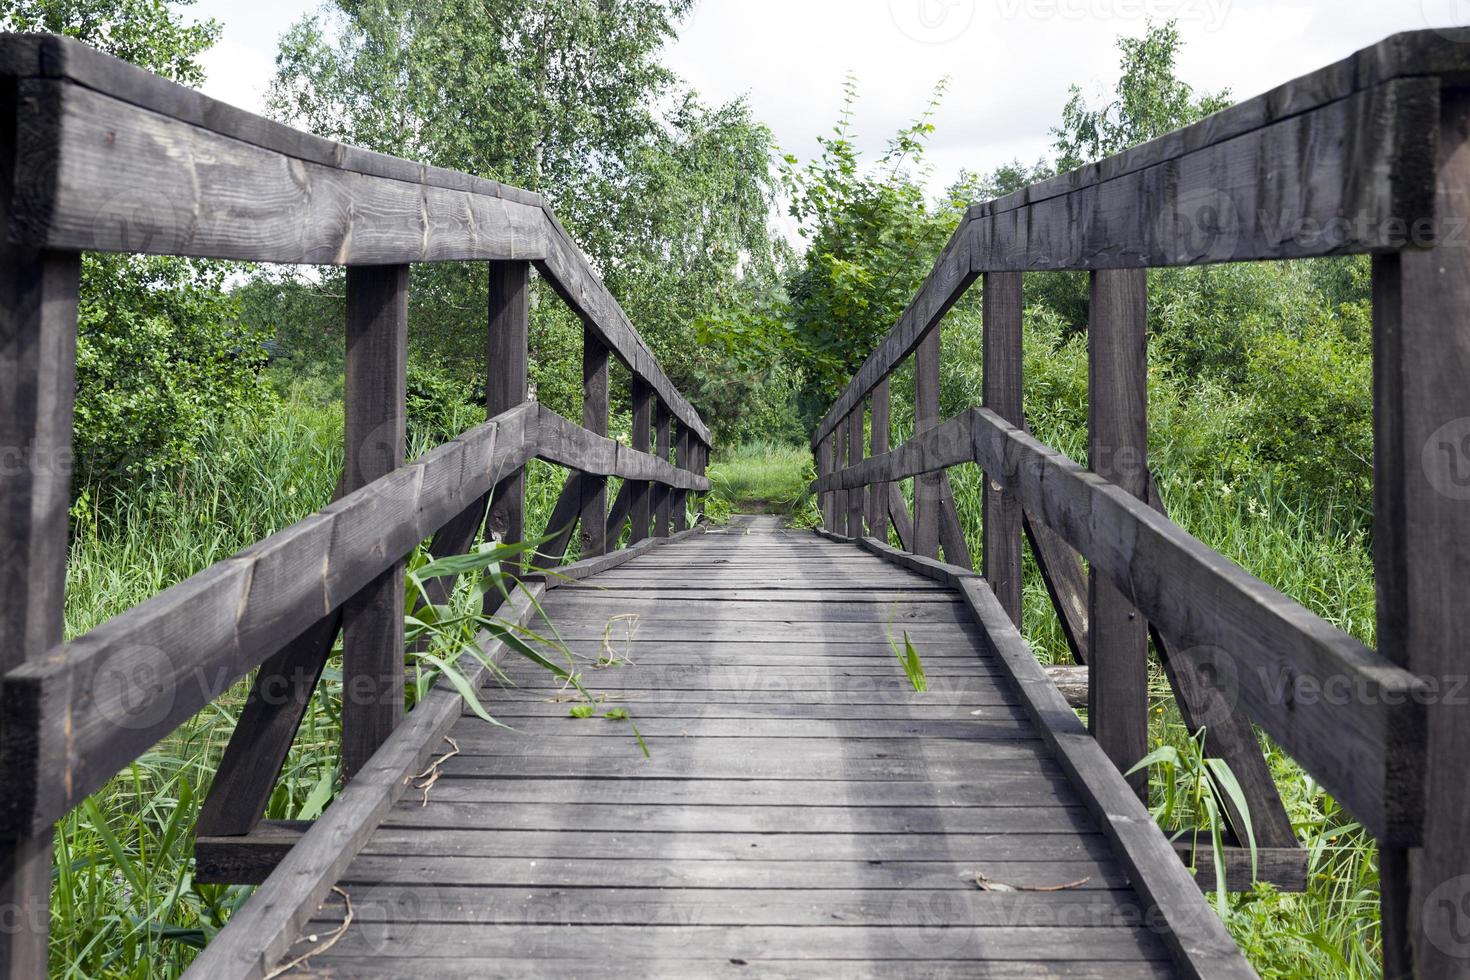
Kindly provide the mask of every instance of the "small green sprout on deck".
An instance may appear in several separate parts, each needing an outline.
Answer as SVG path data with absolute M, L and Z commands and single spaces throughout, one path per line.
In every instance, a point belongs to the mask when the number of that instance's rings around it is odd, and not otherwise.
M 912 643 L 906 630 L 903 635 L 903 643 L 901 647 L 895 638 L 890 634 L 889 641 L 898 660 L 915 691 L 921 693 L 927 691 L 927 678 L 918 652 Z

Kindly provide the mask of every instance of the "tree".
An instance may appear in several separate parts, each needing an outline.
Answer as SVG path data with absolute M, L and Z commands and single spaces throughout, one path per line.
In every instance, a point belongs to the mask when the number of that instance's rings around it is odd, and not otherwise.
M 1116 44 L 1122 53 L 1121 74 L 1114 90 L 1113 100 L 1099 107 L 1090 107 L 1078 86 L 1072 85 L 1060 126 L 1052 129 L 1059 173 L 1114 154 L 1194 122 L 1230 104 L 1229 90 L 1197 97 L 1192 88 L 1176 77 L 1176 62 L 1182 44 L 1175 20 L 1160 26 L 1149 22 L 1143 38 L 1120 37 Z
M 191 458 L 205 432 L 269 398 L 257 374 L 265 356 L 260 337 L 239 324 L 237 305 L 223 293 L 224 265 L 168 258 L 88 253 L 84 255 L 78 322 L 78 386 L 76 400 L 76 471 L 79 482 L 111 485 L 140 474 L 164 471 Z M 163 0 L 5 0 L 0 6 L 0 30 L 61 33 L 183 84 L 199 84 L 205 76 L 198 57 L 218 40 L 220 25 L 212 20 L 188 23 Z
M 691 5 L 690 0 L 529 0 L 339 0 L 297 23 L 283 39 L 269 102 L 273 114 L 325 136 L 543 192 L 681 389 L 702 390 L 722 368 L 690 343 L 694 322 L 729 304 L 757 279 L 774 276 L 774 251 L 766 225 L 772 192 L 769 134 L 742 101 L 708 108 L 659 63 L 657 55 Z M 411 294 L 415 359 L 469 380 L 479 372 L 485 276 L 481 263 L 417 268 Z M 580 325 L 555 303 L 537 301 L 532 371 L 539 397 L 564 411 L 575 407 L 581 372 L 574 354 Z

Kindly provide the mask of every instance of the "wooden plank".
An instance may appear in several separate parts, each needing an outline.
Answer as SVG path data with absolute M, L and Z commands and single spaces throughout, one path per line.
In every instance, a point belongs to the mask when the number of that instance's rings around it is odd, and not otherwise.
M 488 490 L 505 473 L 522 466 L 534 451 L 536 407 L 529 404 L 485 423 L 304 520 L 199 573 L 0 679 L 0 695 L 8 717 L 28 717 L 35 723 L 25 727 L 7 725 L 0 735 L 0 767 L 13 781 L 0 812 L 0 826 L 45 828 L 259 663 L 357 591 Z
M 583 357 L 583 429 L 604 439 L 608 434 L 608 351 L 590 330 L 584 330 Z M 580 557 L 594 557 L 605 553 L 609 549 L 606 533 L 607 513 L 606 480 L 593 477 L 583 481 L 581 504 L 579 552 Z
M 1425 236 L 1434 216 L 1432 131 L 1437 121 L 1438 79 L 1407 79 L 1389 82 L 1300 114 L 1110 179 L 1078 180 L 1068 191 L 1013 209 L 974 214 L 968 228 L 973 268 L 976 272 L 1137 268 L 1350 254 L 1398 248 Z
M 1416 758 L 1422 744 L 1424 683 L 1220 556 L 1127 492 L 1103 480 L 984 410 L 974 410 L 977 461 L 1022 500 L 1023 505 L 1085 556 L 1094 572 L 1108 579 L 1182 650 L 1210 650 L 1229 696 L 1380 839 L 1399 843 L 1416 840 L 1422 811 L 1418 769 L 1406 761 Z
M 1470 498 L 1465 481 L 1469 409 L 1465 381 L 1470 364 L 1470 340 L 1459 327 L 1470 301 L 1465 243 L 1445 241 L 1436 248 L 1374 259 L 1374 550 L 1379 648 L 1388 659 L 1427 679 L 1436 694 L 1425 701 L 1423 748 L 1404 755 L 1403 766 L 1423 774 L 1425 807 L 1421 849 L 1411 854 L 1390 845 L 1382 848 L 1384 956 L 1385 977 L 1453 975 L 1465 969 L 1463 899 L 1470 855 L 1463 816 L 1468 794 L 1462 775 L 1470 743 L 1464 694 L 1466 606 L 1461 585 L 1470 552 Z M 1436 218 L 1442 228 L 1462 228 L 1470 208 L 1470 100 L 1459 90 L 1446 94 L 1439 123 Z
M 886 455 L 889 450 L 891 420 L 890 381 L 886 378 L 874 387 L 871 398 L 870 435 L 870 457 Z M 870 484 L 867 493 L 867 509 L 866 518 L 869 535 L 886 542 L 889 536 L 890 519 L 888 502 L 890 489 L 887 481 Z
M 1092 273 L 1088 335 L 1089 369 L 1088 468 L 1140 500 L 1146 496 L 1147 477 L 1147 278 L 1144 270 L 1111 270 Z M 1103 575 L 1089 578 L 1089 653 L 1091 660 L 1088 725 L 1104 752 L 1122 772 L 1127 772 L 1148 753 L 1148 624 L 1116 586 Z M 1147 799 L 1148 773 L 1141 769 L 1126 777 L 1140 798 Z
M 665 403 L 661 400 L 656 403 L 654 414 L 655 444 L 655 454 L 659 460 L 667 462 L 671 458 L 672 444 L 672 417 Z M 653 498 L 653 537 L 667 537 L 670 533 L 670 518 L 671 496 L 668 484 L 659 483 L 654 485 Z
M 864 407 L 861 401 L 849 421 L 848 432 L 848 467 L 859 465 L 863 461 L 866 423 Z M 855 488 L 847 493 L 847 510 L 846 521 L 847 533 L 851 536 L 860 536 L 863 532 L 864 506 L 866 499 L 865 488 Z
M 942 469 L 973 460 L 973 434 L 968 416 L 963 414 L 935 425 L 881 456 L 874 456 L 826 475 L 811 485 L 815 493 L 831 488 L 841 492 L 873 484 L 880 480 L 894 481 L 926 474 L 938 474 Z
M 1222 850 L 1227 890 L 1235 893 L 1250 892 L 1257 882 L 1269 883 L 1281 892 L 1300 893 L 1307 891 L 1309 851 L 1301 846 L 1277 847 L 1257 846 L 1254 856 L 1254 865 L 1249 847 L 1227 846 Z M 1214 861 L 1214 848 L 1207 832 L 1197 838 L 1188 834 L 1172 843 L 1185 866 L 1195 871 L 1195 880 L 1203 894 L 1210 895 L 1215 891 L 1217 879 Z
M 306 832 L 276 870 L 198 956 L 185 975 L 194 978 L 262 978 L 289 947 L 300 926 L 307 921 L 406 787 L 459 719 L 462 700 L 451 684 L 440 680 Z M 533 613 L 545 586 L 533 584 L 519 587 L 497 612 L 503 621 L 525 623 Z M 471 683 L 478 683 L 489 670 L 476 658 L 465 655 L 459 665 Z M 488 659 L 499 656 L 504 642 L 483 633 L 477 640 Z
M 67 81 L 35 79 L 19 82 L 20 112 L 29 122 L 20 128 L 15 225 L 27 240 L 52 248 L 181 255 L 262 262 L 349 265 L 391 265 L 431 261 L 541 258 L 549 226 L 539 206 L 472 191 L 372 176 L 290 156 L 224 136 Z
M 651 451 L 654 404 L 654 396 L 651 388 L 635 375 L 631 380 L 632 420 L 631 447 L 636 452 L 647 454 Z M 631 526 L 629 544 L 635 544 L 650 536 L 653 511 L 653 489 L 647 481 L 637 481 L 631 503 Z
M 347 270 L 346 362 L 343 490 L 350 494 L 402 466 L 406 452 L 406 384 L 409 269 L 408 265 L 352 267 Z M 342 611 L 343 650 L 342 767 L 349 779 L 374 753 L 401 720 L 404 709 L 404 554 L 389 552 L 390 565 L 346 602 Z
M 0 673 L 40 661 L 62 639 L 70 501 L 76 331 L 80 272 L 79 256 L 43 252 L 0 242 L 0 440 L 9 461 L 0 470 L 0 624 Z M 8 976 L 43 976 L 47 974 L 52 858 L 52 826 L 9 820 L 9 833 L 0 836 L 0 906 L 7 910 L 7 927 L 0 930 L 0 972 Z M 51 775 L 0 766 L 7 780 L 7 797 L 18 801 Z M 39 728 L 39 718 L 6 698 L 0 704 L 5 730 Z M 10 181 L 15 135 L 0 132 L 0 184 Z
M 526 402 L 528 397 L 529 264 L 522 262 L 494 262 L 489 265 L 488 311 L 486 361 L 487 367 L 486 402 L 488 418 L 494 418 Z M 525 475 L 517 469 L 495 486 L 487 522 L 486 536 L 500 542 L 522 542 L 525 536 L 524 519 Z
M 1079 557 L 1059 535 L 1024 511 L 1022 525 L 1038 568 L 1075 662 L 1080 665 L 1088 664 L 1088 592 L 1087 577 Z
M 1023 299 L 1022 276 L 1012 273 L 990 273 L 983 277 L 983 403 L 999 416 L 1017 425 L 1023 422 L 1022 389 L 1022 321 Z M 1022 516 L 1018 501 L 989 479 L 983 481 L 983 574 L 1009 616 L 1019 629 L 1021 622 L 1022 562 Z
M 914 356 L 915 412 L 915 437 L 919 438 L 940 424 L 939 407 L 940 360 L 941 337 L 937 326 L 917 345 Z M 928 471 L 914 477 L 914 539 L 912 550 L 920 556 L 937 559 L 940 554 L 940 517 L 942 489 L 939 472 Z

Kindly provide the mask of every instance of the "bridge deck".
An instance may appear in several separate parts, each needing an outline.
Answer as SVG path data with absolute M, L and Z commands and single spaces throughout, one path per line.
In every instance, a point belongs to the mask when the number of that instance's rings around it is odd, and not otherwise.
M 493 690 L 486 701 L 511 732 L 466 715 L 452 732 L 459 749 L 426 796 L 410 789 L 368 841 L 341 881 L 355 918 L 337 937 L 347 905 L 334 894 L 285 959 L 332 944 L 290 972 L 295 976 L 509 977 L 924 976 L 989 976 L 1146 977 L 1173 975 L 1170 958 L 1102 830 L 1020 706 L 1018 690 L 986 649 L 966 607 L 945 587 L 852 548 L 757 519 L 726 532 L 694 536 L 547 595 L 545 613 L 585 664 L 587 685 L 630 712 L 652 755 L 644 759 L 627 722 L 568 717 L 569 699 L 528 663 L 505 665 L 518 686 Z M 890 647 L 906 633 L 922 658 L 930 690 L 914 693 Z M 591 662 L 605 653 L 627 662 L 595 669 Z

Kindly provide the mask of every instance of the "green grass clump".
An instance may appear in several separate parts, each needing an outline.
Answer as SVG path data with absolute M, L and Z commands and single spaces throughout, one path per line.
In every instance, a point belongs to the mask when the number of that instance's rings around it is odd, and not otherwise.
M 809 486 L 816 476 L 811 450 L 806 447 L 763 442 L 751 442 L 721 453 L 713 460 L 708 470 L 712 491 L 710 512 L 712 519 L 727 513 L 768 513 L 795 516 L 811 508 Z

